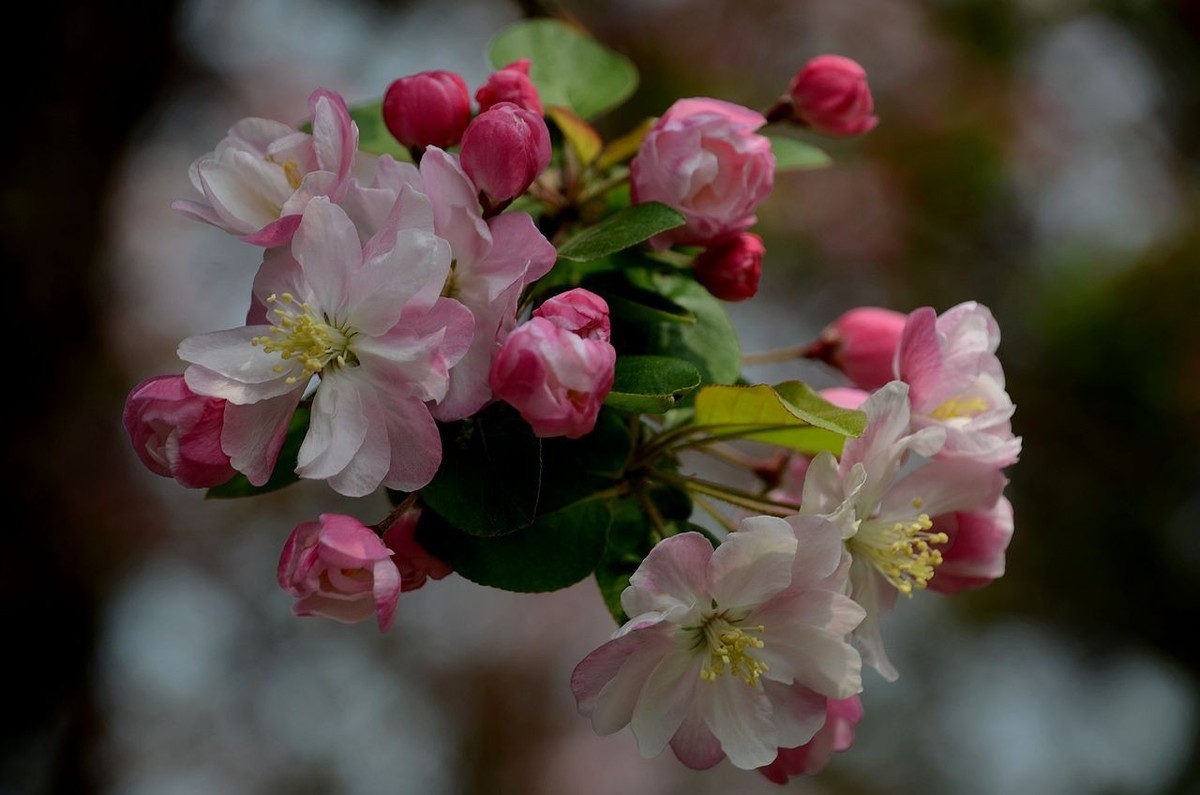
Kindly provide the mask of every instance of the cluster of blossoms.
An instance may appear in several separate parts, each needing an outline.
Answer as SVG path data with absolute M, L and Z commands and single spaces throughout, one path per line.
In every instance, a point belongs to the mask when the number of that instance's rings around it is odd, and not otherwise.
M 783 354 L 828 362 L 852 385 L 818 394 L 796 381 L 774 386 L 738 384 L 743 358 L 720 301 L 744 300 L 756 293 L 765 247 L 750 230 L 785 158 L 766 126 L 848 137 L 876 126 L 862 67 L 836 55 L 812 59 L 765 114 L 711 97 L 678 100 L 657 119 L 606 145 L 579 111 L 601 112 L 618 104 L 633 85 L 596 97 L 587 73 L 567 96 L 585 97 L 579 107 L 549 101 L 539 89 L 538 62 L 557 63 L 582 46 L 607 74 L 633 67 L 577 32 L 542 21 L 541 48 L 496 70 L 472 97 L 459 74 L 434 70 L 394 80 L 379 103 L 352 110 L 332 91 L 313 92 L 304 130 L 264 119 L 243 119 L 189 174 L 203 201 L 177 201 L 175 209 L 263 249 L 244 327 L 191 336 L 177 348 L 185 371 L 146 379 L 129 393 L 123 418 L 136 452 L 149 470 L 218 497 L 253 496 L 308 478 L 351 498 L 386 493 L 392 509 L 375 524 L 332 512 L 297 525 L 282 548 L 277 577 L 299 614 L 391 627 L 401 594 L 454 572 L 482 584 L 519 591 L 555 591 L 593 574 L 620 629 L 577 666 L 570 683 L 581 711 L 601 734 L 631 726 L 644 755 L 671 749 L 685 765 L 702 770 L 726 759 L 778 782 L 823 768 L 832 753 L 849 748 L 861 710 L 862 662 L 892 680 L 897 675 L 883 648 L 880 623 L 902 594 L 975 588 L 1000 576 L 1013 526 L 1003 471 L 1018 458 L 993 317 L 985 307 L 967 302 L 943 313 L 862 308 L 844 314 L 814 342 Z M 685 473 L 692 453 L 737 461 L 762 481 L 757 492 Z M 774 450 L 761 461 L 729 444 L 739 439 Z M 710 513 L 715 529 L 692 522 L 696 508 Z

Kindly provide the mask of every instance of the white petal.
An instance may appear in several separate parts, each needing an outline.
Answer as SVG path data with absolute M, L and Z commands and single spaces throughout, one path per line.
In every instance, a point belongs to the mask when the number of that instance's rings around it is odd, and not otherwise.
M 332 319 L 340 319 L 344 316 L 348 275 L 362 267 L 362 249 L 356 228 L 343 210 L 322 197 L 317 197 L 308 203 L 292 243 L 292 253 L 299 264 L 318 304 L 313 311 L 326 314 Z
M 796 537 L 790 525 L 781 518 L 760 516 L 744 519 L 738 530 L 728 535 L 713 554 L 709 566 L 709 576 L 712 596 L 722 609 L 754 607 L 766 601 L 787 587 L 791 582 L 793 565 L 797 549 Z
M 222 450 L 229 456 L 232 467 L 243 473 L 254 486 L 262 486 L 268 481 L 274 469 L 292 417 L 302 394 L 302 390 L 295 390 L 288 394 L 243 406 L 228 403 L 225 410 L 221 439 Z
M 309 429 L 298 455 L 297 473 L 306 478 L 323 480 L 339 473 L 361 449 L 369 429 L 357 386 L 350 378 L 326 377 L 318 386 L 312 407 Z
M 638 697 L 631 721 L 631 727 L 643 756 L 652 757 L 662 752 L 680 727 L 691 705 L 696 686 L 706 684 L 698 676 L 704 661 L 703 655 L 691 648 L 682 648 L 665 656 L 648 677 Z
M 771 718 L 771 705 L 760 688 L 748 685 L 738 677 L 722 675 L 697 690 L 709 729 L 719 739 L 723 750 L 734 765 L 740 769 L 749 770 L 766 765 L 774 760 L 778 747 L 778 736 Z
M 674 607 L 682 606 L 688 609 L 709 607 L 710 601 L 708 590 L 707 572 L 713 549 L 709 541 L 699 533 L 689 532 L 667 538 L 656 545 L 631 577 L 630 584 L 622 594 L 621 601 L 627 616 L 651 612 L 664 612 Z
M 772 718 L 778 733 L 779 748 L 794 748 L 809 742 L 825 723 L 827 716 L 827 697 L 801 685 L 792 685 L 763 680 L 764 692 L 772 705 Z

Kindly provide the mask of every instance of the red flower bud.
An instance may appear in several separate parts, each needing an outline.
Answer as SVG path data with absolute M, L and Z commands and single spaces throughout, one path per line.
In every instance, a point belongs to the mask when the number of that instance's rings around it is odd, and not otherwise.
M 396 79 L 387 87 L 382 108 L 384 122 L 394 137 L 403 145 L 411 148 L 433 146 L 446 148 L 459 142 L 471 116 L 470 98 L 467 85 L 461 76 L 453 72 L 441 70 L 432 70 Z
M 493 73 L 484 85 L 479 88 L 475 95 L 481 113 L 501 102 L 511 102 L 539 115 L 543 115 L 543 108 L 537 89 L 529 77 L 531 63 L 529 59 L 522 58 Z
M 821 360 L 842 371 L 857 387 L 867 390 L 877 389 L 895 379 L 894 358 L 908 317 L 902 313 L 875 307 L 858 307 L 843 314 L 823 331 L 820 338 L 810 349 L 809 356 Z
M 762 239 L 753 233 L 743 233 L 729 241 L 707 249 L 694 261 L 695 278 L 717 298 L 728 301 L 739 301 L 751 297 L 757 292 L 761 271 L 761 262 L 765 249 Z
M 550 163 L 552 151 L 548 128 L 540 115 L 509 102 L 502 102 L 473 118 L 462 137 L 460 159 L 462 167 L 490 204 L 494 206 L 511 200 L 522 194 Z
M 851 59 L 836 55 L 822 55 L 810 60 L 793 79 L 786 94 L 793 106 L 792 120 L 822 134 L 834 137 L 847 137 L 864 133 L 877 126 L 878 118 L 873 114 L 874 106 L 864 68 Z

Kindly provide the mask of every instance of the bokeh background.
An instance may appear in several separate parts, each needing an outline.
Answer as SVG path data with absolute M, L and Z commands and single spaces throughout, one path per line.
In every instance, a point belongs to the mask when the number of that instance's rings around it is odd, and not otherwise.
M 4 684 L 0 692 L 0 791 L 3 795 L 275 793 L 756 793 L 782 789 L 728 766 L 693 774 L 670 757 L 642 760 L 628 731 L 600 739 L 576 713 L 567 685 L 571 667 L 614 629 L 591 581 L 540 597 L 494 592 L 452 577 L 404 596 L 393 632 L 294 618 L 273 577 L 279 548 L 291 527 L 323 510 L 382 517 L 383 500 L 346 501 L 314 482 L 249 502 L 211 502 L 141 469 L 118 422 L 125 393 L 142 377 L 181 370 L 173 350 L 183 336 L 239 324 L 257 251 L 170 213 L 170 200 L 191 196 L 185 169 L 244 115 L 299 122 L 313 87 L 332 87 L 353 103 L 380 96 L 391 78 L 430 68 L 457 69 L 474 89 L 486 76 L 485 44 L 499 28 L 542 4 L 478 0 L 168 0 L 111 5 L 77 1 L 23 5 L 23 23 L 8 25 L 6 154 L 0 186 L 4 269 L 16 283 L 5 473 L 9 520 L 0 565 Z M 862 140 L 827 142 L 835 168 L 781 176 L 759 219 L 769 249 L 760 296 L 730 309 L 749 352 L 807 342 L 843 310 L 866 303 L 906 310 L 979 299 L 996 313 L 1024 454 L 1007 489 L 1018 518 L 1005 579 L 953 600 L 926 593 L 899 606 L 886 630 L 902 678 L 893 686 L 868 673 L 857 744 L 820 775 L 781 790 L 811 793 L 1190 794 L 1200 789 L 1200 226 L 1200 6 L 1186 0 L 577 0 L 558 6 L 638 64 L 643 83 L 631 102 L 600 125 L 613 135 L 683 96 L 706 95 L 765 108 L 805 59 L 829 51 L 852 56 L 868 68 L 882 124 Z M 797 362 L 747 374 L 835 383 L 832 372 Z

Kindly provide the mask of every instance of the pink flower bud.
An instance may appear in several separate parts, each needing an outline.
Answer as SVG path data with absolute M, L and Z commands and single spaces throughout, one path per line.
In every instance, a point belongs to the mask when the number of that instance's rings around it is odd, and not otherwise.
M 877 389 L 895 379 L 894 359 L 907 318 L 904 314 L 886 309 L 871 307 L 860 307 L 847 311 L 825 329 L 809 351 L 810 358 L 820 359 L 842 371 L 856 386 L 866 390 Z
M 634 203 L 660 201 L 684 214 L 686 225 L 655 236 L 650 242 L 659 249 L 678 244 L 710 245 L 734 237 L 756 223 L 755 210 L 773 188 L 775 159 L 768 139 L 755 131 L 767 122 L 761 114 L 736 104 L 708 98 L 693 98 L 676 101 L 647 134 L 630 166 L 631 194 Z
M 874 105 L 864 68 L 852 59 L 836 55 L 822 55 L 810 60 L 792 80 L 787 92 L 793 107 L 793 120 L 825 135 L 836 137 L 846 137 L 865 133 L 877 125 L 878 119 L 873 113 Z
M 176 479 L 182 485 L 192 488 L 207 488 L 225 483 L 236 473 L 222 449 L 221 437 L 224 421 L 225 400 L 197 395 L 188 388 L 182 376 L 158 376 L 141 382 L 131 392 L 125 402 L 123 421 L 136 453 L 147 468 L 156 474 Z
M 471 117 L 470 97 L 466 82 L 456 73 L 443 70 L 431 70 L 396 79 L 388 87 L 385 93 L 382 109 L 384 121 L 390 132 L 402 145 L 412 148 L 434 146 L 444 148 L 458 144 Z
M 531 63 L 529 59 L 522 58 L 493 73 L 484 85 L 476 92 L 475 97 L 481 113 L 501 102 L 511 102 L 540 116 L 543 112 L 543 107 L 536 87 L 529 76 Z
M 371 530 L 353 517 L 329 513 L 320 515 L 319 521 L 301 523 L 293 531 L 282 550 L 277 573 L 280 586 L 297 599 L 292 608 L 297 616 L 322 616 L 346 623 L 357 623 L 376 616 L 380 632 L 386 632 L 391 626 L 402 585 L 400 572 L 391 558 L 392 553 Z
M 761 261 L 766 249 L 760 236 L 746 232 L 728 241 L 708 248 L 694 261 L 694 276 L 713 296 L 726 301 L 740 301 L 751 297 L 757 292 L 761 271 Z
M 474 118 L 463 133 L 460 154 L 461 165 L 473 182 L 493 206 L 513 199 L 522 194 L 550 163 L 552 151 L 548 128 L 540 115 L 510 102 L 501 102 Z
M 416 529 L 420 516 L 420 508 L 413 508 L 401 515 L 384 533 L 382 541 L 394 554 L 392 559 L 400 573 L 403 592 L 420 589 L 428 578 L 439 580 L 454 572 L 450 566 L 430 553 L 416 540 Z
M 834 753 L 848 750 L 854 742 L 854 728 L 864 715 L 860 699 L 856 695 L 845 699 L 828 699 L 826 721 L 809 742 L 796 748 L 779 749 L 776 759 L 771 764 L 757 769 L 769 780 L 778 784 L 786 784 L 791 776 L 817 774 L 825 767 Z
M 608 342 L 611 336 L 611 328 L 608 305 L 601 297 L 583 288 L 575 288 L 548 299 L 533 312 L 532 316 L 545 318 L 559 327 L 587 339 Z
M 586 339 L 543 317 L 533 317 L 530 321 L 516 328 L 507 338 L 494 359 L 489 380 L 494 393 L 517 409 L 539 437 L 565 436 L 569 438 L 578 438 L 592 431 L 601 407 L 613 384 L 616 353 L 611 343 L 597 339 Z

